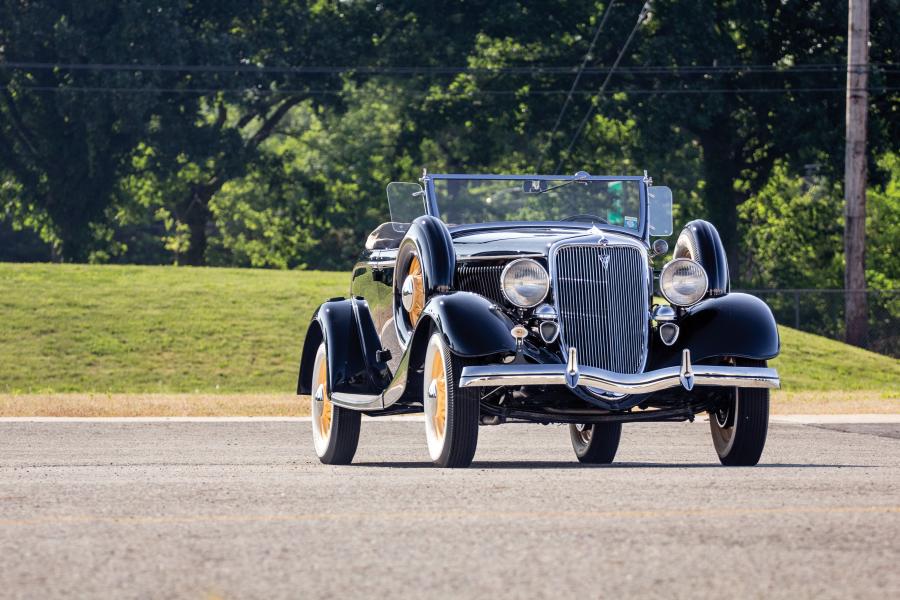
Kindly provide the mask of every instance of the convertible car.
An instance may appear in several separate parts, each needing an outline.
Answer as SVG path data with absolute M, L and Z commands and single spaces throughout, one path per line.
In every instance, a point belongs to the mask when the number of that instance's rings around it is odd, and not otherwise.
M 315 311 L 303 345 L 297 393 L 311 396 L 313 440 L 318 457 L 326 464 L 350 464 L 357 448 L 361 417 L 424 412 L 425 437 L 432 462 L 441 467 L 466 467 L 473 461 L 480 426 L 519 422 L 567 424 L 577 460 L 586 463 L 612 463 L 624 423 L 642 421 L 683 421 L 708 412 L 713 445 L 723 465 L 756 465 L 767 436 L 770 389 L 779 387 L 778 373 L 765 364 L 779 353 L 780 343 L 772 311 L 757 297 L 730 292 L 727 258 L 715 227 L 704 220 L 690 221 L 679 234 L 669 261 L 665 237 L 672 235 L 672 192 L 644 176 L 594 176 L 582 171 L 570 176 L 424 174 L 419 183 L 391 183 L 386 187 L 392 218 L 370 234 L 351 277 L 349 298 L 331 298 Z

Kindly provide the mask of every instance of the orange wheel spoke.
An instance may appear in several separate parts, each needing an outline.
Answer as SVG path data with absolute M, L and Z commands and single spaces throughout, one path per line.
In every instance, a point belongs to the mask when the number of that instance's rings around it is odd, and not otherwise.
M 417 256 L 412 256 L 407 274 L 413 278 L 413 295 L 412 304 L 409 311 L 410 320 L 413 325 L 417 322 L 424 308 L 425 300 L 424 279 L 420 261 Z
M 431 377 L 435 384 L 436 392 L 434 413 L 432 419 L 435 432 L 439 437 L 443 437 L 446 428 L 447 410 L 447 385 L 444 361 L 440 353 L 435 353 L 431 370 Z
M 332 419 L 332 404 L 329 399 L 327 384 L 327 363 L 323 359 L 318 375 L 318 384 L 323 387 L 322 409 L 318 421 L 317 426 L 322 437 L 327 437 L 329 433 Z

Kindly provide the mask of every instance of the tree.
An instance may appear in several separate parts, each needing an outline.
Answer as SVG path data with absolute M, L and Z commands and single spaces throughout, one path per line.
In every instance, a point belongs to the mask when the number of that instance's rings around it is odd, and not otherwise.
M 262 68 L 227 75 L 206 76 L 206 86 L 223 90 L 200 96 L 180 95 L 167 100 L 156 117 L 159 123 L 147 140 L 148 151 L 141 162 L 141 175 L 155 182 L 155 193 L 173 230 L 186 234 L 172 244 L 178 262 L 190 265 L 205 265 L 208 240 L 213 217 L 209 204 L 226 183 L 242 177 L 259 165 L 272 165 L 260 148 L 275 133 L 292 109 L 307 99 L 319 107 L 342 103 L 339 93 L 344 82 L 338 78 L 303 78 L 289 71 L 291 67 L 306 65 L 322 66 L 364 63 L 370 54 L 371 36 L 365 35 L 370 13 L 369 7 L 356 3 L 341 5 L 310 0 L 302 3 L 280 0 L 260 5 L 217 6 L 215 11 L 223 13 L 215 20 L 223 28 L 217 35 L 240 38 L 238 53 L 230 52 L 220 56 L 223 49 L 212 47 L 217 56 L 191 56 L 192 65 L 207 63 L 256 65 Z
M 19 191 L 10 201 L 19 219 L 48 220 L 42 234 L 56 245 L 58 255 L 68 260 L 85 260 L 93 240 L 90 225 L 100 219 L 111 198 L 121 164 L 142 132 L 146 105 L 130 103 L 125 97 L 90 93 L 89 88 L 115 86 L 120 74 L 42 69 L 0 70 L 0 157 L 6 177 L 15 181 Z M 140 11 L 137 2 L 103 5 L 77 5 L 65 10 L 39 3 L 4 2 L 0 7 L 0 57 L 4 61 L 45 62 L 118 62 L 129 44 L 154 45 L 159 34 Z

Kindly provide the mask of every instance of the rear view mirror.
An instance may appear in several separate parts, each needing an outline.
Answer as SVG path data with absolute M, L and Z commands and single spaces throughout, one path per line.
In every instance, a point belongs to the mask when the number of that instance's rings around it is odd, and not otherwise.
M 661 186 L 648 187 L 649 203 L 648 217 L 650 236 L 662 237 L 671 235 L 673 231 L 673 208 L 672 193 L 669 187 Z
M 547 186 L 545 181 L 541 180 L 524 180 L 523 183 L 523 193 L 539 193 L 543 192 L 547 190 Z

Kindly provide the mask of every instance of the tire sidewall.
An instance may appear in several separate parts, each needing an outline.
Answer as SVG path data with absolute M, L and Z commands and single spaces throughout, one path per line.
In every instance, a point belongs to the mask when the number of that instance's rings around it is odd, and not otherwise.
M 454 425 L 453 413 L 452 409 L 454 396 L 454 383 L 449 350 L 440 332 L 435 331 L 429 339 L 425 357 L 425 367 L 423 375 L 423 403 L 425 416 L 426 438 L 430 458 L 434 461 L 439 462 L 445 460 L 450 450 L 448 440 L 452 439 L 452 429 Z M 443 365 L 447 391 L 446 420 L 443 437 L 438 436 L 433 423 L 434 412 L 437 405 L 437 400 L 429 396 L 429 388 L 432 382 L 431 367 L 436 353 L 440 353 Z
M 728 457 L 734 446 L 735 441 L 739 435 L 740 423 L 739 415 L 740 415 L 742 400 L 742 393 L 740 388 L 736 388 L 733 404 L 729 409 L 732 413 L 729 420 L 733 423 L 731 427 L 724 427 L 719 424 L 716 414 L 712 413 L 709 414 L 711 432 L 715 449 L 720 458 Z
M 314 362 L 312 379 L 310 403 L 311 409 L 311 420 L 314 446 L 316 453 L 319 458 L 325 457 L 333 445 L 334 437 L 333 433 L 335 428 L 335 406 L 331 404 L 332 416 L 328 434 L 323 436 L 319 429 L 319 422 L 324 406 L 324 402 L 317 401 L 315 397 L 318 391 L 318 384 L 316 380 L 324 361 L 327 370 L 327 352 L 325 343 L 322 342 L 317 351 Z M 325 389 L 325 394 L 328 392 L 326 382 Z

